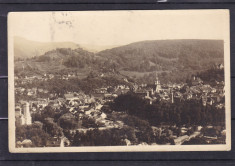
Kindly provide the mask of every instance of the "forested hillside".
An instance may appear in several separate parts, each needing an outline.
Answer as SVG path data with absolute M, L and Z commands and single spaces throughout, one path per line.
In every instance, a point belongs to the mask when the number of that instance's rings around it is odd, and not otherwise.
M 202 69 L 207 68 L 212 64 L 218 62 L 222 63 L 223 57 L 223 40 L 162 40 L 156 41 L 145 41 L 134 43 L 127 45 L 103 51 L 99 52 L 98 55 L 107 58 L 111 60 L 118 65 L 119 68 L 123 68 L 125 70 L 145 72 L 158 70 L 169 71 L 177 69 L 192 70 Z
M 161 80 L 175 82 L 184 81 L 193 74 L 209 69 L 215 64 L 223 63 L 223 40 L 156 40 L 154 41 L 146 41 L 138 42 L 123 46 L 105 50 L 97 53 L 90 52 L 82 48 L 57 48 L 46 52 L 40 56 L 35 56 L 31 59 L 16 62 L 16 70 L 23 68 L 32 74 L 36 72 L 37 74 L 42 73 L 62 73 L 65 71 L 79 72 L 86 77 L 91 71 L 95 71 L 101 74 L 109 72 L 123 75 L 141 82 L 152 82 L 155 77 L 155 73 L 158 73 Z

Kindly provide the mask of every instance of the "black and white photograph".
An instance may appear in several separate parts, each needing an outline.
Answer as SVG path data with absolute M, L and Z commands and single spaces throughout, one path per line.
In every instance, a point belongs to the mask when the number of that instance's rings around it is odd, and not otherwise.
M 231 150 L 231 117 L 230 70 L 229 11 L 220 9 L 214 10 L 160 10 L 77 11 L 37 12 L 13 12 L 8 14 L 8 65 L 9 83 L 8 95 L 9 115 L 9 150 L 14 153 L 73 152 L 113 152 L 158 151 L 226 151 Z

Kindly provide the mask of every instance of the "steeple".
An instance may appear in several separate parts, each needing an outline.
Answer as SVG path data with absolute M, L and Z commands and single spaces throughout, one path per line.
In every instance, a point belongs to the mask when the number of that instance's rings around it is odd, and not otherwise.
M 159 93 L 161 89 L 161 85 L 157 75 L 156 73 L 156 78 L 155 83 L 156 89 L 154 90 L 158 93 Z
M 159 81 L 157 73 L 155 73 L 156 76 L 155 81 L 155 85 L 160 84 L 160 81 Z

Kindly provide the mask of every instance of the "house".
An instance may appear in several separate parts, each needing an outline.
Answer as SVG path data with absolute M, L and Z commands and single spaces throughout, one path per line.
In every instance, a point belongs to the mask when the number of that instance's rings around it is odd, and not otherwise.
M 36 98 L 38 99 L 35 101 L 31 101 L 31 105 L 35 105 L 38 107 L 36 108 L 42 107 L 43 108 L 47 106 L 48 104 L 48 100 L 40 98 Z
M 126 89 L 128 87 L 125 85 L 118 85 L 114 88 L 117 89 Z M 128 88 L 129 90 L 129 87 Z
M 79 106 L 79 107 L 80 110 L 84 110 L 87 109 L 85 110 L 89 109 L 90 106 L 88 105 L 81 105 L 83 106 Z
M 45 90 L 42 92 L 47 94 L 49 91 L 47 90 Z
M 38 92 L 42 93 L 44 91 L 41 87 L 40 89 L 39 87 Z
M 57 101 L 59 105 L 61 105 L 65 103 L 65 99 L 63 98 L 58 98 Z
M 95 93 L 107 93 L 107 88 L 98 88 L 100 89 L 95 89 Z
M 193 96 L 192 93 L 187 93 L 186 95 L 186 99 L 189 99 L 187 100 L 192 99 Z
M 223 69 L 224 67 L 224 65 L 222 64 L 218 64 L 217 68 L 219 69 Z
M 211 88 L 211 91 L 212 93 L 216 93 L 217 90 L 215 88 Z
M 222 98 L 219 94 L 211 94 L 211 98 L 216 102 L 220 102 Z
M 221 103 L 217 105 L 216 104 L 216 108 L 221 109 L 225 107 L 225 105 Z
M 195 86 L 202 83 L 204 82 L 198 77 L 195 77 L 194 75 L 192 82 L 192 85 Z
M 33 96 L 35 94 L 32 92 L 28 92 L 27 95 L 29 96 Z
M 207 103 L 207 104 L 211 105 L 215 103 L 214 99 L 210 98 L 208 98 Z
M 139 90 L 135 91 L 135 94 L 140 97 L 142 98 L 146 98 L 144 97 L 149 96 L 149 92 L 144 90 Z
M 117 89 L 115 92 L 115 94 L 119 95 L 124 94 L 130 91 L 128 90 L 130 89 Z
M 105 94 L 104 95 L 105 100 L 110 100 L 114 99 L 113 95 L 111 94 L 107 94 L 109 93 Z
M 15 108 L 15 117 L 19 117 L 23 114 L 22 113 L 21 107 L 17 106 Z
M 22 147 L 31 147 L 32 145 L 32 141 L 30 139 L 26 139 L 22 141 L 21 144 L 22 146 L 20 147 L 24 146 Z
M 72 101 L 80 99 L 72 93 L 67 93 L 69 94 L 64 94 L 64 99 L 65 97 L 66 101 Z
M 105 113 L 103 113 L 99 116 L 101 116 L 101 118 L 105 119 L 107 116 Z
M 207 93 L 211 92 L 212 88 L 211 89 L 210 85 L 204 85 L 200 87 L 201 91 L 205 93 Z
M 181 96 L 183 95 L 179 92 L 175 92 L 174 95 L 174 97 L 179 98 L 183 97 Z
M 92 96 L 92 98 L 96 99 L 94 100 L 99 100 L 100 101 L 104 99 L 104 94 L 102 93 L 93 93 Z

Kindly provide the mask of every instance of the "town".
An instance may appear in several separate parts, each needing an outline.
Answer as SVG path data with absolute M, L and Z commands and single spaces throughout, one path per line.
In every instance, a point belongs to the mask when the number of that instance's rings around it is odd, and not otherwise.
M 47 87 L 43 88 L 39 87 L 30 87 L 26 86 L 36 81 L 41 83 L 55 79 L 67 81 L 76 78 L 76 74 L 70 73 L 68 74 L 45 74 L 41 76 L 27 76 L 23 77 L 15 76 L 15 93 L 16 97 L 15 110 L 15 114 L 17 126 L 26 126 L 27 130 L 31 126 L 36 126 L 48 135 L 48 140 L 42 141 L 35 141 L 36 138 L 29 139 L 19 134 L 16 140 L 16 147 L 49 146 L 84 146 L 89 144 L 82 142 L 82 137 L 94 131 L 104 133 L 109 130 L 121 130 L 130 125 L 124 117 L 129 113 L 123 112 L 118 112 L 111 110 L 110 103 L 114 102 L 118 97 L 127 94 L 132 94 L 146 102 L 149 106 L 159 103 L 166 103 L 170 105 L 180 103 L 194 101 L 201 103 L 202 107 L 207 107 L 212 106 L 224 113 L 225 108 L 224 81 L 218 81 L 212 85 L 206 83 L 198 76 L 193 76 L 189 83 L 182 82 L 180 83 L 162 83 L 157 74 L 155 74 L 155 82 L 147 84 L 143 83 L 139 84 L 131 82 L 126 78 L 123 79 L 123 84 L 118 84 L 114 86 L 104 86 L 91 90 L 91 93 L 86 93 L 80 89 L 76 91 L 65 91 L 64 93 L 48 90 Z M 202 144 L 218 143 L 225 143 L 225 138 L 226 130 L 224 126 L 202 125 L 195 125 L 191 126 L 183 125 L 182 126 L 164 124 L 158 125 L 150 125 L 152 133 L 154 137 L 167 138 L 160 143 L 152 141 L 146 141 L 142 138 L 137 137 L 139 128 L 133 130 L 137 138 L 132 140 L 127 136 L 121 137 L 120 145 L 141 145 L 169 144 L 173 145 L 190 144 L 190 140 L 198 138 L 206 140 Z M 219 64 L 217 67 L 218 70 L 223 70 L 223 65 Z M 106 76 L 102 72 L 101 77 Z

